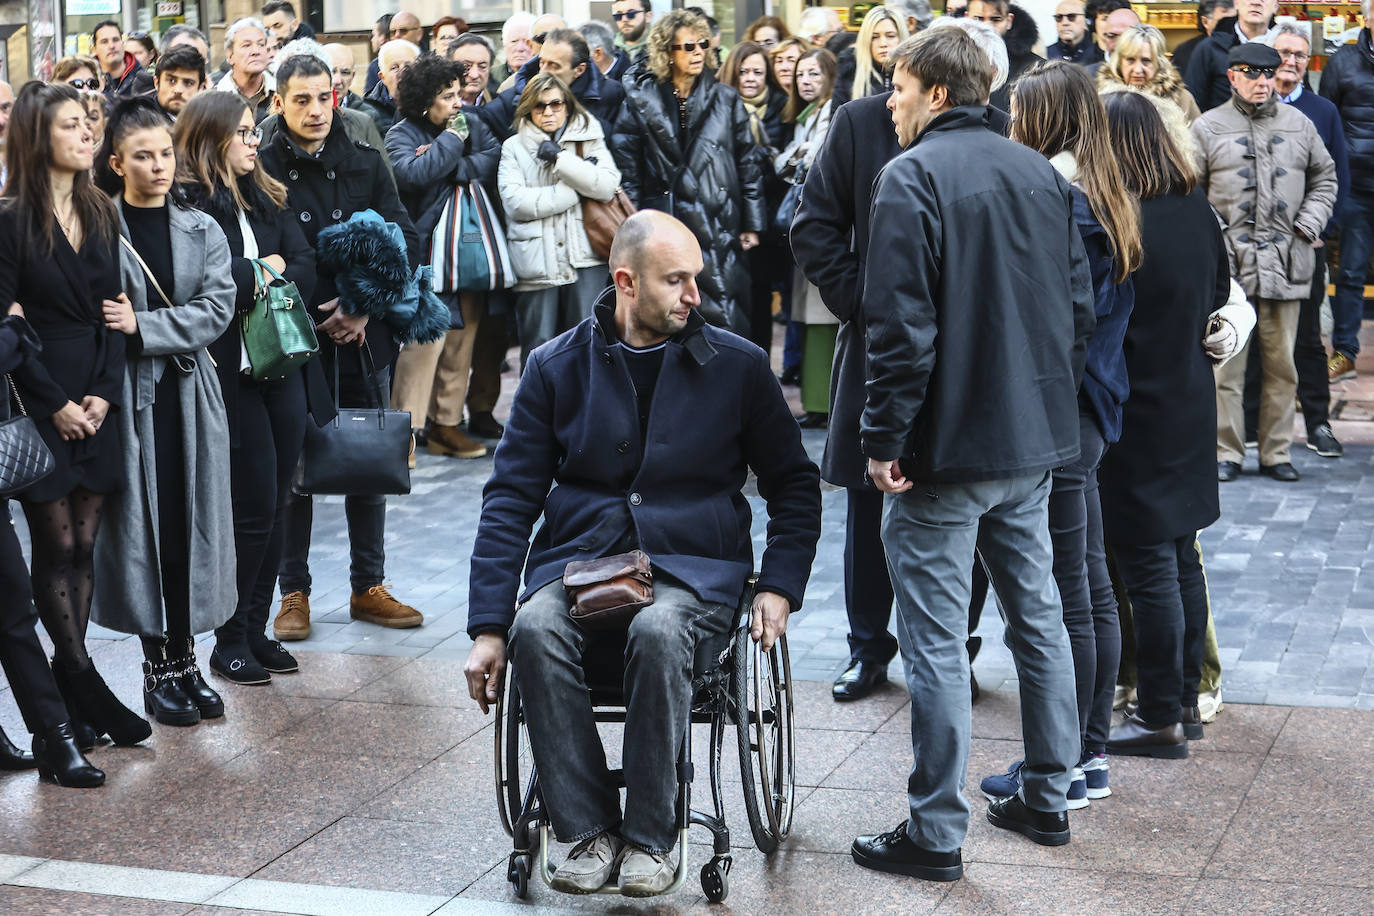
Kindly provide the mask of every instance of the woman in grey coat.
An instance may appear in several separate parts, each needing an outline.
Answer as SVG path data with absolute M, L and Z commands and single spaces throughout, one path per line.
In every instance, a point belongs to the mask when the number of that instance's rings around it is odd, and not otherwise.
M 217 627 L 231 617 L 236 605 L 234 538 L 230 490 L 229 437 L 220 384 L 206 348 L 223 333 L 234 314 L 235 292 L 226 237 L 212 218 L 169 200 L 176 162 L 169 121 L 147 100 L 133 99 L 115 108 L 102 157 L 120 180 L 121 273 L 126 296 L 104 302 L 106 326 L 125 334 L 129 351 L 120 422 L 124 487 L 109 503 L 107 530 L 96 548 L 94 620 L 109 628 L 141 636 L 145 654 L 144 702 L 146 711 L 164 724 L 186 725 L 223 714 L 223 701 L 204 681 L 195 662 L 193 635 Z

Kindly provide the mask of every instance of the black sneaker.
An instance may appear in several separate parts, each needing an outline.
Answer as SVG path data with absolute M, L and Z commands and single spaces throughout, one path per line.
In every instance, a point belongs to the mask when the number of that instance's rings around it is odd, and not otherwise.
M 504 433 L 504 427 L 496 420 L 491 412 L 474 412 L 469 418 L 467 426 L 469 435 L 486 439 L 501 439 Z
M 1070 829 L 1066 812 L 1043 812 L 1030 809 L 1021 799 L 1019 795 L 1012 796 L 990 802 L 987 812 L 987 818 L 994 826 L 1020 833 L 1038 844 L 1046 846 L 1058 846 L 1067 844 L 1070 840 Z
M 249 643 L 250 652 L 254 659 L 268 672 L 275 674 L 295 673 L 299 671 L 299 665 L 293 656 L 277 640 L 264 640 L 260 642 Z
M 1309 431 L 1306 443 L 1306 447 L 1322 457 L 1329 458 L 1338 458 L 1343 456 L 1343 448 L 1341 444 L 1334 436 L 1329 424 L 1322 424 Z
M 945 853 L 930 851 L 917 846 L 907 834 L 908 821 L 903 820 L 893 831 L 872 836 L 860 836 L 853 841 L 851 848 L 852 859 L 860 866 L 874 870 L 917 877 L 925 880 L 946 882 L 960 879 L 963 875 L 961 850 Z
M 263 685 L 271 682 L 271 675 L 254 657 L 246 644 L 241 644 L 234 646 L 216 646 L 210 658 L 209 666 L 213 672 L 237 684 L 244 685 Z

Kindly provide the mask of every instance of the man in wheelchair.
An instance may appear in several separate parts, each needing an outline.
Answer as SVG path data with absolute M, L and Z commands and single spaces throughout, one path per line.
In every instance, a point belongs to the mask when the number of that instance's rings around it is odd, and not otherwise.
M 572 893 L 596 893 L 617 873 L 620 893 L 637 897 L 660 893 L 673 882 L 678 753 L 689 725 L 694 651 L 699 639 L 728 630 L 753 564 L 750 506 L 741 491 L 751 468 L 770 517 L 751 618 L 751 636 L 767 651 L 801 602 L 820 532 L 819 478 L 764 352 L 743 338 L 706 324 L 698 309 L 701 247 L 686 226 L 666 214 L 644 210 L 621 225 L 609 259 L 615 287 L 600 295 L 593 316 L 530 354 L 487 485 L 471 565 L 468 631 L 475 641 L 465 668 L 470 693 L 484 711 L 497 699 L 508 650 L 517 678 L 546 811 L 558 841 L 576 844 L 552 881 L 555 889 Z M 570 617 L 571 599 L 562 579 L 569 562 L 609 557 L 638 548 L 651 560 L 653 600 L 629 621 L 624 663 L 624 811 L 598 734 L 582 661 L 587 629 Z M 542 512 L 544 523 L 530 544 L 530 531 Z M 516 607 L 522 565 L 525 585 Z

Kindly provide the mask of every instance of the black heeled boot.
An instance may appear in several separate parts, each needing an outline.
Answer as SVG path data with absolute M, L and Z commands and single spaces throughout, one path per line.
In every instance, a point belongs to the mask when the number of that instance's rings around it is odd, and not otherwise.
M 112 692 L 92 663 L 83 670 L 66 672 L 73 693 L 71 700 L 77 707 L 73 710 L 69 705 L 69 711 L 88 722 L 97 735 L 107 733 L 116 745 L 133 745 L 145 740 L 153 733 L 150 724 L 140 716 L 125 706 Z
M 170 662 L 178 671 L 176 683 L 197 708 L 202 719 L 218 718 L 224 715 L 225 706 L 222 698 L 205 680 L 198 666 L 194 650 L 194 639 L 188 636 L 168 639 L 168 651 Z
M 70 723 L 63 723 L 48 731 L 34 736 L 32 745 L 34 758 L 41 778 L 55 783 L 60 786 L 78 788 L 95 788 L 105 783 L 105 773 L 91 764 L 84 756 L 78 747 Z
M 13 744 L 1 728 L 0 731 L 0 770 L 7 771 L 16 771 L 30 769 L 35 766 L 34 758 Z
M 179 669 L 167 657 L 167 643 L 164 639 L 157 645 L 157 659 L 143 662 L 144 683 L 143 692 L 145 711 L 161 724 L 177 726 L 188 726 L 197 724 L 201 717 L 199 709 L 178 684 Z M 145 638 L 145 648 L 149 645 Z
M 78 747 L 84 752 L 92 750 L 98 742 L 99 735 L 93 727 L 80 717 L 76 692 L 67 674 L 67 668 L 55 656 L 51 661 L 51 668 L 55 682 L 70 716 L 69 723 L 73 730 Z

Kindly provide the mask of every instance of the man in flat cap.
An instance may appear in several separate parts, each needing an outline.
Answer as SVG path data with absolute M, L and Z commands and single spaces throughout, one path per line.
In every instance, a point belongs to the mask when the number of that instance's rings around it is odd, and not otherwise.
M 1309 118 L 1290 106 L 1279 104 L 1274 87 L 1281 56 L 1268 45 L 1248 41 L 1230 48 L 1227 75 L 1232 91 L 1231 100 L 1203 114 L 1191 128 L 1200 153 L 1201 185 L 1222 221 L 1234 276 L 1258 312 L 1258 324 L 1246 347 L 1260 346 L 1263 391 L 1258 427 L 1260 472 L 1277 481 L 1293 482 L 1299 476 L 1290 459 L 1297 382 L 1293 351 L 1301 300 L 1308 294 L 1322 245 L 1321 234 L 1334 209 L 1338 185 L 1334 162 Z M 1217 370 L 1218 474 L 1222 482 L 1238 477 L 1245 453 L 1242 399 L 1246 354 L 1242 353 Z

